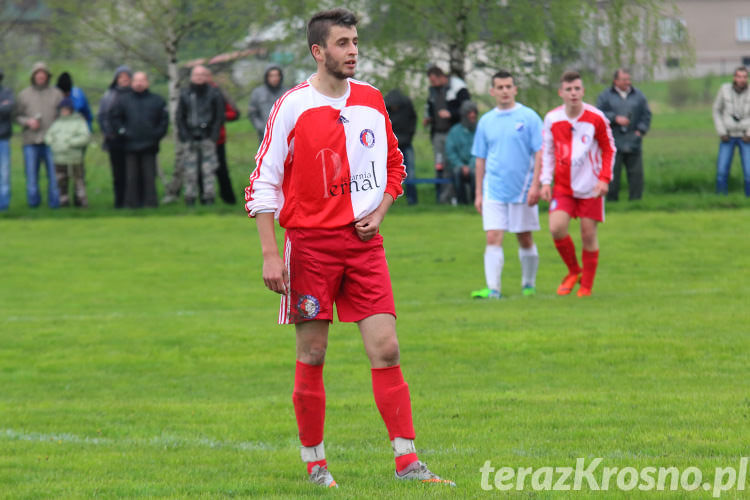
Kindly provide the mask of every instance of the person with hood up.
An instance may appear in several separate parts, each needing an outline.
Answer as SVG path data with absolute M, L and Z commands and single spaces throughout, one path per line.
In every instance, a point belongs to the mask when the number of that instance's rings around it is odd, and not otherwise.
M 114 205 L 115 209 L 124 208 L 126 180 L 126 153 L 123 139 L 117 135 L 110 122 L 109 113 L 119 99 L 129 91 L 132 78 L 132 71 L 128 66 L 122 65 L 116 69 L 113 80 L 104 95 L 100 100 L 97 118 L 101 132 L 104 137 L 103 147 L 109 154 L 113 183 Z
M 471 152 L 478 119 L 478 107 L 471 101 L 464 101 L 460 107 L 461 118 L 460 122 L 452 126 L 448 133 L 446 140 L 445 153 L 447 164 L 447 173 L 453 173 L 454 187 L 458 203 L 465 204 L 473 203 L 475 187 L 475 158 Z
M 125 206 L 129 208 L 156 207 L 158 203 L 155 183 L 156 175 L 156 161 L 160 141 L 166 134 L 169 122 L 166 102 L 162 97 L 149 91 L 149 80 L 145 72 L 137 72 L 133 75 L 131 92 L 124 93 L 111 110 L 109 118 L 112 129 L 123 142 L 126 155 L 126 167 Z
M 64 207 L 69 205 L 68 185 L 71 171 L 74 181 L 74 205 L 81 207 L 88 207 L 85 184 L 85 172 L 83 162 L 86 147 L 90 141 L 91 136 L 88 125 L 83 116 L 75 111 L 75 104 L 73 98 L 65 97 L 58 106 L 60 115 L 53 123 L 45 135 L 45 141 L 51 148 L 55 162 L 58 189 L 60 196 L 60 205 Z
M 18 123 L 23 127 L 22 138 L 26 180 L 27 201 L 29 206 L 33 208 L 39 206 L 41 202 L 41 197 L 39 189 L 39 170 L 43 160 L 47 171 L 48 189 L 48 205 L 52 208 L 59 208 L 59 196 L 55 174 L 55 169 L 51 150 L 44 140 L 44 136 L 57 115 L 59 102 L 64 98 L 61 91 L 55 87 L 50 87 L 51 73 L 45 63 L 38 62 L 33 65 L 31 73 L 31 85 L 19 93 L 16 105 L 16 114 Z
M 8 209 L 10 202 L 10 138 L 12 134 L 12 117 L 14 105 L 14 98 L 12 89 L 1 86 L 4 74 L 2 69 L 0 69 L 0 210 L 4 210 Z
M 272 64 L 267 67 L 264 76 L 264 84 L 255 88 L 251 93 L 248 111 L 248 116 L 256 130 L 260 144 L 263 140 L 265 128 L 272 108 L 277 99 L 283 95 L 289 88 L 283 86 L 283 73 L 280 66 Z

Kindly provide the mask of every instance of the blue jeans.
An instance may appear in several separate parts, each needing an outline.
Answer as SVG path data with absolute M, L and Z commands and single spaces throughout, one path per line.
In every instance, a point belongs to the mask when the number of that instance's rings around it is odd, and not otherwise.
M 9 139 L 0 139 L 0 210 L 5 210 L 9 208 L 11 194 L 10 187 L 10 152 Z
M 720 194 L 728 194 L 728 183 L 730 170 L 734 155 L 734 151 L 737 146 L 740 150 L 740 156 L 744 179 L 744 185 L 745 195 L 750 197 L 750 143 L 743 142 L 741 138 L 737 137 L 732 137 L 726 142 L 720 142 L 717 163 L 716 192 Z
M 39 206 L 41 199 L 39 187 L 39 172 L 42 160 L 44 161 L 47 173 L 48 191 L 48 203 L 50 208 L 58 208 L 60 204 L 54 165 L 51 149 L 45 144 L 23 145 L 23 151 L 25 166 L 27 198 L 28 206 L 35 207 Z
M 404 157 L 404 163 L 407 175 L 407 180 L 416 178 L 415 165 L 415 157 L 413 148 L 410 144 L 409 146 L 401 147 L 401 151 Z M 408 204 L 411 205 L 416 204 L 418 200 L 417 195 L 417 186 L 414 184 L 406 184 L 405 190 Z

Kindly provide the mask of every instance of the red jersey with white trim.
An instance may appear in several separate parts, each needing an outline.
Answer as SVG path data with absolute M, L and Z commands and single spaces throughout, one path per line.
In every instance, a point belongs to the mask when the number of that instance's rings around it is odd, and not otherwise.
M 245 190 L 246 209 L 251 218 L 260 212 L 274 212 L 283 228 L 332 228 L 345 226 L 373 212 L 381 203 L 385 192 L 395 199 L 402 193 L 401 184 L 406 175 L 403 160 L 380 91 L 365 83 L 348 78 L 348 91 L 340 98 L 331 98 L 318 92 L 308 80 L 288 91 L 273 106 L 263 140 L 255 158 L 256 167 Z
M 594 198 L 593 190 L 599 180 L 610 183 L 616 150 L 608 119 L 598 108 L 583 102 L 583 110 L 580 116 L 575 119 L 568 118 L 563 105 L 554 109 L 545 115 L 543 133 L 542 156 L 542 170 L 540 178 L 542 184 L 551 184 L 554 177 L 554 194 L 572 195 L 576 198 Z

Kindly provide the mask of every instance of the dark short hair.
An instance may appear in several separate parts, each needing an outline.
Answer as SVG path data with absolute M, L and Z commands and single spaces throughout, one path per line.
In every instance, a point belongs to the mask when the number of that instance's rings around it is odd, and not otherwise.
M 619 78 L 620 73 L 625 73 L 631 75 L 631 71 L 627 68 L 622 67 L 617 69 L 616 69 L 613 75 L 613 80 L 615 80 Z
M 735 69 L 734 73 L 735 75 L 739 72 L 743 72 L 747 74 L 748 73 L 748 69 L 747 67 L 743 65 L 744 66 L 739 66 Z
M 581 76 L 579 72 L 574 70 L 568 70 L 563 73 L 560 79 L 560 84 L 573 82 L 574 81 L 580 79 L 582 80 Z
M 435 65 L 431 65 L 427 70 L 427 75 L 430 76 L 446 76 L 443 70 L 439 67 Z
M 309 21 L 307 27 L 307 37 L 310 50 L 313 45 L 319 45 L 325 47 L 326 42 L 330 32 L 330 27 L 334 25 L 348 27 L 353 27 L 357 25 L 358 20 L 355 14 L 348 10 L 343 8 L 338 8 L 319 12 L 313 15 Z
M 494 87 L 494 80 L 497 79 L 501 79 L 512 78 L 513 80 L 514 86 L 515 84 L 515 80 L 513 76 L 509 71 L 505 70 L 498 70 L 492 77 L 491 82 L 492 80 L 492 84 Z

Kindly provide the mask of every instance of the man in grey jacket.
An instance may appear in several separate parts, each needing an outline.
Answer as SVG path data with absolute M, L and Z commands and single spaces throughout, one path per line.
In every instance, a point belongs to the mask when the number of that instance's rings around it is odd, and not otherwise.
M 281 67 L 274 65 L 267 66 L 264 76 L 264 84 L 255 88 L 251 93 L 248 111 L 248 116 L 256 130 L 258 135 L 259 143 L 263 141 L 266 123 L 274 103 L 280 97 L 289 89 L 283 86 L 283 73 Z
M 27 202 L 30 207 L 38 207 L 41 201 L 38 176 L 42 160 L 47 168 L 48 193 L 48 203 L 51 208 L 59 208 L 59 196 L 53 159 L 51 149 L 44 143 L 44 137 L 47 131 L 57 116 L 58 110 L 58 105 L 63 98 L 62 92 L 57 88 L 49 85 L 52 75 L 44 62 L 38 62 L 32 67 L 31 78 L 31 85 L 19 93 L 16 104 L 16 112 L 17 120 L 23 128 L 22 136 L 25 167 L 27 195 Z
M 12 132 L 12 115 L 14 104 L 14 99 L 12 89 L 2 86 L 2 82 L 4 74 L 2 69 L 0 69 L 0 210 L 7 210 L 10 202 L 10 139 Z
M 622 166 L 625 166 L 628 182 L 630 200 L 638 200 L 642 198 L 644 183 L 644 173 L 642 157 L 642 138 L 650 129 L 651 114 L 646 97 L 641 91 L 632 86 L 630 72 L 622 67 L 615 71 L 613 78 L 613 85 L 599 95 L 596 105 L 609 119 L 617 151 L 615 161 L 612 178 L 607 196 L 607 201 L 618 201 Z
M 750 92 L 748 88 L 748 68 L 741 66 L 735 70 L 732 84 L 726 83 L 721 86 L 713 106 L 713 118 L 716 131 L 720 139 L 717 163 L 716 192 L 720 194 L 728 194 L 728 181 L 735 148 L 739 148 L 744 178 L 744 189 L 746 197 L 750 197 Z

